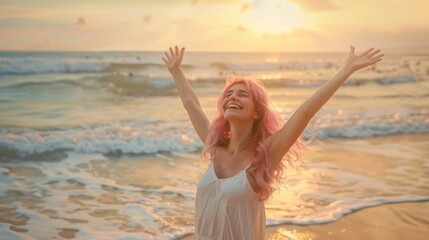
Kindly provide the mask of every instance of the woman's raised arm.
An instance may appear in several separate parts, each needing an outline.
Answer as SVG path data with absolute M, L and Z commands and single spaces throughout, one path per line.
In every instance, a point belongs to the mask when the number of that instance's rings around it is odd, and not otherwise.
M 209 129 L 209 121 L 207 117 L 203 111 L 198 98 L 185 76 L 181 68 L 181 64 L 185 49 L 184 47 L 180 51 L 176 45 L 174 51 L 170 46 L 170 55 L 166 51 L 165 54 L 166 58 L 163 57 L 162 59 L 165 63 L 175 82 L 175 84 L 184 107 L 185 108 L 196 131 L 202 142 L 204 143 L 208 135 Z
M 357 55 L 354 54 L 355 48 L 350 45 L 350 51 L 348 56 L 342 69 L 338 72 L 328 81 L 322 86 L 308 99 L 295 111 L 287 122 L 280 130 L 264 140 L 264 146 L 267 150 L 269 156 L 272 161 L 272 168 L 275 170 L 283 157 L 305 129 L 309 122 L 320 109 L 333 95 L 337 90 L 352 74 L 358 70 L 372 65 L 382 60 L 384 54 L 380 53 L 382 51 L 371 48 Z

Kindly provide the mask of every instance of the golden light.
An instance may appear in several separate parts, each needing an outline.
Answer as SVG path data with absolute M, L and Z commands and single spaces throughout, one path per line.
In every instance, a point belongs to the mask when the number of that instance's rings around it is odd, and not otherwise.
M 291 231 L 286 229 L 287 228 L 280 228 L 278 229 L 277 229 L 276 233 L 268 237 L 269 240 L 314 240 L 316 239 L 316 235 L 314 233 L 306 231 L 307 232 L 299 232 L 296 230 L 295 229 Z
M 255 31 L 260 32 L 276 33 L 286 31 L 284 32 L 289 32 L 295 27 L 301 27 L 305 25 L 307 21 L 306 13 L 301 9 L 298 5 L 284 1 L 274 0 L 269 0 L 265 1 L 252 1 L 252 5 L 251 9 L 248 13 L 247 17 L 247 21 L 249 24 L 249 28 Z

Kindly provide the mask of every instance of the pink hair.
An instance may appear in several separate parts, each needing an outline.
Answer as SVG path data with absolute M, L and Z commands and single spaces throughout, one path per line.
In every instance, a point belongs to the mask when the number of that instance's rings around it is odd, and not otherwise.
M 282 160 L 275 171 L 270 171 L 271 163 L 267 154 L 266 150 L 262 144 L 263 140 L 270 136 L 282 127 L 282 122 L 280 117 L 269 105 L 269 100 L 267 92 L 264 87 L 253 79 L 231 75 L 227 77 L 227 83 L 218 100 L 217 107 L 217 113 L 210 125 L 209 134 L 206 140 L 205 147 L 202 153 L 202 157 L 206 156 L 208 152 L 213 156 L 216 146 L 224 146 L 229 144 L 230 134 L 230 126 L 228 121 L 224 119 L 222 112 L 223 107 L 222 102 L 226 93 L 233 85 L 241 83 L 245 84 L 251 95 L 255 106 L 255 110 L 260 117 L 254 120 L 253 131 L 253 135 L 247 147 L 255 149 L 255 155 L 251 162 L 251 166 L 249 169 L 250 174 L 255 178 L 256 182 L 260 188 L 259 197 L 260 202 L 268 199 L 276 189 L 272 186 L 275 181 L 280 182 L 283 178 L 283 171 L 287 168 Z M 306 148 L 303 141 L 300 137 L 292 146 L 283 158 L 293 166 L 295 167 L 293 163 L 297 161 L 303 163 L 301 156 L 301 149 Z

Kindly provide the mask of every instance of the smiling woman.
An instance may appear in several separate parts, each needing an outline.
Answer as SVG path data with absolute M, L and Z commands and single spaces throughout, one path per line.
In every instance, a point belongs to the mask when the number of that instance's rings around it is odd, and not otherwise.
M 381 60 L 384 55 L 380 49 L 371 48 L 358 55 L 355 54 L 355 48 L 351 45 L 348 57 L 340 70 L 294 112 L 284 125 L 278 114 L 270 108 L 269 96 L 264 87 L 252 79 L 238 76 L 229 76 L 226 80 L 226 84 L 218 99 L 216 115 L 210 123 L 202 108 L 198 97 L 186 77 L 181 66 L 185 48 L 169 48 L 169 52 L 162 58 L 173 78 L 181 100 L 197 133 L 204 145 L 204 149 L 201 154 L 201 158 L 210 160 L 209 166 L 198 182 L 195 200 L 195 227 L 194 240 L 240 240 L 261 240 L 265 238 L 265 203 L 271 196 L 275 189 L 272 184 L 280 182 L 284 177 L 283 173 L 286 169 L 285 162 L 294 167 L 294 162 L 302 162 L 301 153 L 309 142 L 303 142 L 300 136 L 313 117 L 320 109 L 355 71 L 373 65 Z
M 252 10 L 248 12 L 248 23 L 250 23 L 250 28 L 258 32 L 270 32 L 272 33 L 286 31 L 288 32 L 292 30 L 292 28 L 301 27 L 305 25 L 307 21 L 307 18 L 304 12 L 299 6 L 295 4 L 282 1 L 275 1 L 277 2 L 269 1 L 259 1 L 257 2 L 253 1 Z

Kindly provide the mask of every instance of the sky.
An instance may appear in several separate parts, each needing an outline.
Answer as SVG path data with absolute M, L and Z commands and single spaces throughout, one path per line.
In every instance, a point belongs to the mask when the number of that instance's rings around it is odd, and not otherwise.
M 425 0 L 283 0 L 101 0 L 0 0 L 0 50 L 65 51 L 163 51 L 174 45 L 185 46 L 188 51 L 205 51 L 262 52 L 330 52 L 347 51 L 352 44 L 358 49 L 373 47 L 385 49 L 429 49 L 429 1 Z

